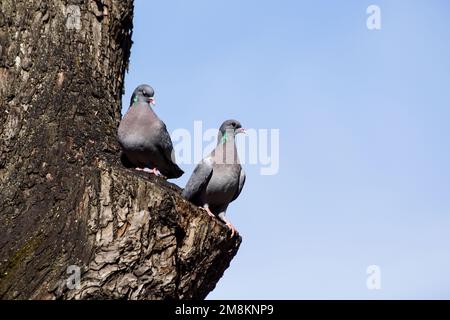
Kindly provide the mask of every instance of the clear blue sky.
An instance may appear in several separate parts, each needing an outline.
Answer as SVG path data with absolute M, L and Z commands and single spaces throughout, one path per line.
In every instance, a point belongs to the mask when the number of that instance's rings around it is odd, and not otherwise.
M 241 249 L 215 290 L 209 295 L 209 299 L 311 299 L 450 298 L 450 38 L 449 1 L 388 0 L 294 1 L 232 0 L 152 1 L 136 0 L 132 54 L 124 98 L 125 112 L 132 90 L 140 83 L 150 83 L 156 90 L 157 112 L 171 131 L 180 128 L 192 130 L 194 120 L 202 120 L 206 128 L 215 128 L 226 118 L 237 118 L 248 128 L 280 129 L 280 172 L 273 176 L 261 176 L 258 165 L 246 165 L 247 183 L 239 199 L 230 206 L 227 215 L 244 237 Z M 380 5 L 382 18 L 382 30 L 370 32 L 366 27 L 366 8 L 371 4 Z M 370 264 L 381 267 L 381 290 L 368 290 L 366 269 Z M 186 175 L 174 183 L 184 186 L 195 165 L 183 165 Z

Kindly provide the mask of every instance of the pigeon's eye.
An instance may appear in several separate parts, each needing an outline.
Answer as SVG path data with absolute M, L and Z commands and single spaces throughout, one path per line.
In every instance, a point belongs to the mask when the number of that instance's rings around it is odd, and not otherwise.
M 236 127 L 236 123 L 234 122 L 233 122 L 230 124 L 234 127 Z

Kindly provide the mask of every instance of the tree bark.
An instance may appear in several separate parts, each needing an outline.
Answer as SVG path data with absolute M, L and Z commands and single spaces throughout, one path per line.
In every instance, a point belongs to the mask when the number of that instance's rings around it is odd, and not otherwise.
M 156 177 L 152 178 L 122 167 L 119 160 L 119 150 L 116 140 L 116 130 L 121 117 L 120 110 L 124 76 L 130 54 L 133 10 L 133 0 L 56 0 L 47 2 L 38 0 L 1 0 L 0 23 L 0 290 L 1 299 L 177 299 L 204 298 L 215 286 L 237 251 L 241 241 L 240 237 L 231 238 L 225 226 L 181 198 L 179 188 Z M 69 266 L 81 267 L 81 283 L 73 289 L 67 285 Z

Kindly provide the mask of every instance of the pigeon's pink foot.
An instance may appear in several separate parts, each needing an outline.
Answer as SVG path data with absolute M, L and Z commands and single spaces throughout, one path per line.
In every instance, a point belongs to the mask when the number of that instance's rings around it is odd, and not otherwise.
M 152 168 L 154 169 L 151 169 L 150 173 L 151 173 L 157 176 L 167 180 L 167 177 L 162 174 L 157 168 Z
M 226 225 L 230 228 L 232 232 L 231 237 L 234 237 L 235 234 L 238 234 L 238 232 L 236 228 L 225 218 L 223 219 Z
M 199 208 L 207 212 L 209 216 L 210 216 L 214 218 L 216 217 L 210 210 L 208 207 L 204 208 L 206 207 L 201 207 Z
M 165 179 L 167 178 L 161 174 L 161 173 L 158 169 L 154 168 L 153 169 L 147 168 L 141 169 L 143 168 L 136 168 L 137 171 L 141 171 L 151 174 L 155 174 L 153 175 L 161 177 Z

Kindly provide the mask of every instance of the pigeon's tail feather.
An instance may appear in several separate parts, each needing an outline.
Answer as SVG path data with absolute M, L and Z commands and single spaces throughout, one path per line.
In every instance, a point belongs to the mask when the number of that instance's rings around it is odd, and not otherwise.
M 184 173 L 184 172 L 178 165 L 174 164 L 164 172 L 162 170 L 161 173 L 169 179 L 175 179 L 181 177 Z

